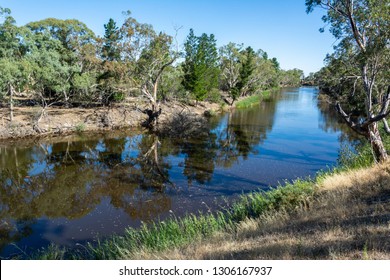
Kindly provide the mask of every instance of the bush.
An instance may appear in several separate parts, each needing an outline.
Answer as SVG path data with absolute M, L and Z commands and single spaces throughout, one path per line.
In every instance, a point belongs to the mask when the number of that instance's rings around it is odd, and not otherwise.
M 208 92 L 206 99 L 208 101 L 212 103 L 220 103 L 221 99 L 222 100 L 220 91 L 217 89 L 212 89 L 212 90 Z

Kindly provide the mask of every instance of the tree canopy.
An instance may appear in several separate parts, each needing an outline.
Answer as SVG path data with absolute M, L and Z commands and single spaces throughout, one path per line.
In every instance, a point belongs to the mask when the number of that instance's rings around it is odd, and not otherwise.
M 191 29 L 181 51 L 175 37 L 163 32 L 156 31 L 150 24 L 140 22 L 132 16 L 130 11 L 124 13 L 123 23 L 119 24 L 111 18 L 104 24 L 104 35 L 99 37 L 84 23 L 76 19 L 64 19 L 49 18 L 29 23 L 18 27 L 9 9 L 1 8 L 0 13 L 0 91 L 1 101 L 7 101 L 12 112 L 14 97 L 22 93 L 32 98 L 44 108 L 54 105 L 78 106 L 83 105 L 105 106 L 115 102 L 122 102 L 132 96 L 142 96 L 150 102 L 149 121 L 154 124 L 159 114 L 159 103 L 173 98 L 187 102 L 191 98 L 198 102 L 206 100 L 216 102 L 222 101 L 226 95 L 234 101 L 242 96 L 249 95 L 274 87 L 300 84 L 295 72 L 281 70 L 276 58 L 269 59 L 267 53 L 261 50 L 256 52 L 252 47 L 231 43 L 218 49 L 216 36 L 204 33 L 197 37 Z

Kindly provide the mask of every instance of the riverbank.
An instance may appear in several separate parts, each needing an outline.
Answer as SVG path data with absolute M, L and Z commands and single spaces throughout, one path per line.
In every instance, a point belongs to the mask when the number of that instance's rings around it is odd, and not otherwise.
M 140 128 L 141 123 L 146 119 L 146 115 L 140 111 L 147 108 L 148 103 L 136 99 L 119 105 L 113 105 L 108 107 L 86 108 L 73 108 L 53 107 L 47 108 L 42 115 L 42 107 L 14 107 L 14 121 L 10 122 L 8 108 L 0 108 L 0 139 L 17 139 L 29 137 L 38 137 L 58 135 L 63 135 L 78 132 L 104 131 L 116 129 Z M 196 106 L 188 105 L 175 101 L 161 104 L 162 113 L 159 119 L 161 123 L 171 118 L 175 113 L 186 112 L 197 115 L 202 116 L 207 112 L 216 112 L 220 110 L 220 105 L 215 103 L 201 102 Z M 37 127 L 37 120 L 40 118 L 39 122 Z
M 286 203 L 291 207 L 283 207 L 266 211 L 256 218 L 248 218 L 238 224 L 233 230 L 217 233 L 207 240 L 160 253 L 144 252 L 132 256 L 139 259 L 281 259 L 285 260 L 306 259 L 328 259 L 339 260 L 354 259 L 367 260 L 390 259 L 390 163 L 382 165 L 326 176 L 319 179 L 313 185 L 314 192 L 303 199 Z
M 383 164 L 360 169 L 339 171 L 319 175 L 315 180 L 299 180 L 268 192 L 260 192 L 244 196 L 226 210 L 213 214 L 197 216 L 193 215 L 180 219 L 172 219 L 136 229 L 130 229 L 122 236 L 117 236 L 93 245 L 88 245 L 81 250 L 69 250 L 53 246 L 33 257 L 40 259 L 202 259 L 390 259 L 390 185 L 390 161 Z
M 30 137 L 40 137 L 71 134 L 70 133 L 101 131 L 107 131 L 117 129 L 140 128 L 142 122 L 146 120 L 146 115 L 141 111 L 148 108 L 148 102 L 142 99 L 136 98 L 128 98 L 127 102 L 119 104 L 114 104 L 105 107 L 85 108 L 73 107 L 75 108 L 55 107 L 46 108 L 42 113 L 42 108 L 38 106 L 34 107 L 14 107 L 14 119 L 11 123 L 9 116 L 9 108 L 0 108 L 0 140 L 20 139 Z M 195 107 L 195 102 L 187 104 L 176 101 L 169 101 L 171 102 L 161 103 L 162 114 L 158 117 L 161 123 L 171 120 L 174 115 L 182 112 L 200 116 L 211 116 L 221 111 L 225 111 L 229 108 L 218 103 L 204 102 L 199 102 Z M 259 104 L 263 101 L 271 99 L 269 98 L 281 89 L 271 89 L 252 96 L 240 98 L 231 108 L 247 108 Z
M 234 105 L 234 107 L 239 109 L 248 108 L 255 105 L 259 104 L 263 101 L 265 101 L 270 100 L 271 96 L 281 90 L 279 89 L 281 88 L 274 88 L 269 90 L 263 91 L 261 93 L 257 94 L 247 97 L 240 98 Z

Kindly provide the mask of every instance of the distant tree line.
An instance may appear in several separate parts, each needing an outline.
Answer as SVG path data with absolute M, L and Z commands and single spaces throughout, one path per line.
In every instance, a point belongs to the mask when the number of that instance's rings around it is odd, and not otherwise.
M 191 28 L 182 51 L 178 47 L 174 37 L 163 32 L 156 32 L 151 25 L 140 23 L 132 17 L 130 12 L 125 12 L 125 19 L 121 27 L 111 18 L 104 26 L 105 32 L 103 37 L 96 36 L 84 23 L 77 20 L 63 20 L 50 18 L 30 23 L 24 26 L 17 26 L 8 8 L 0 8 L 0 101 L 9 105 L 11 122 L 13 118 L 13 107 L 15 103 L 15 97 L 23 93 L 31 97 L 44 108 L 52 105 L 69 106 L 91 105 L 100 106 L 116 102 L 123 102 L 128 96 L 143 96 L 150 101 L 151 108 L 147 112 L 152 123 L 161 111 L 159 107 L 160 102 L 174 99 L 219 102 L 230 98 L 230 105 L 241 96 L 251 95 L 273 87 L 296 86 L 300 84 L 304 72 L 297 69 L 287 71 L 281 70 L 276 58 L 269 59 L 267 53 L 261 50 L 255 52 L 251 47 L 230 43 L 218 49 L 215 35 L 205 33 L 197 37 Z

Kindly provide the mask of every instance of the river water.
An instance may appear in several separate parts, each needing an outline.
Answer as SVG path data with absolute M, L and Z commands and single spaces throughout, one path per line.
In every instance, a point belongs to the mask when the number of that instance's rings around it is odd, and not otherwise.
M 74 135 L 60 138 L 0 144 L 0 256 L 7 259 L 15 254 L 28 253 L 53 243 L 66 246 L 75 246 L 107 237 L 115 233 L 120 234 L 128 227 L 137 227 L 144 223 L 201 211 L 213 211 L 242 194 L 269 187 L 300 177 L 314 176 L 319 170 L 331 167 L 336 164 L 341 144 L 348 143 L 351 137 L 332 111 L 326 105 L 317 101 L 318 89 L 311 87 L 285 89 L 271 99 L 251 108 L 223 114 L 210 120 L 210 127 L 207 132 L 190 139 L 163 138 L 132 131 L 125 131 L 101 134 Z

